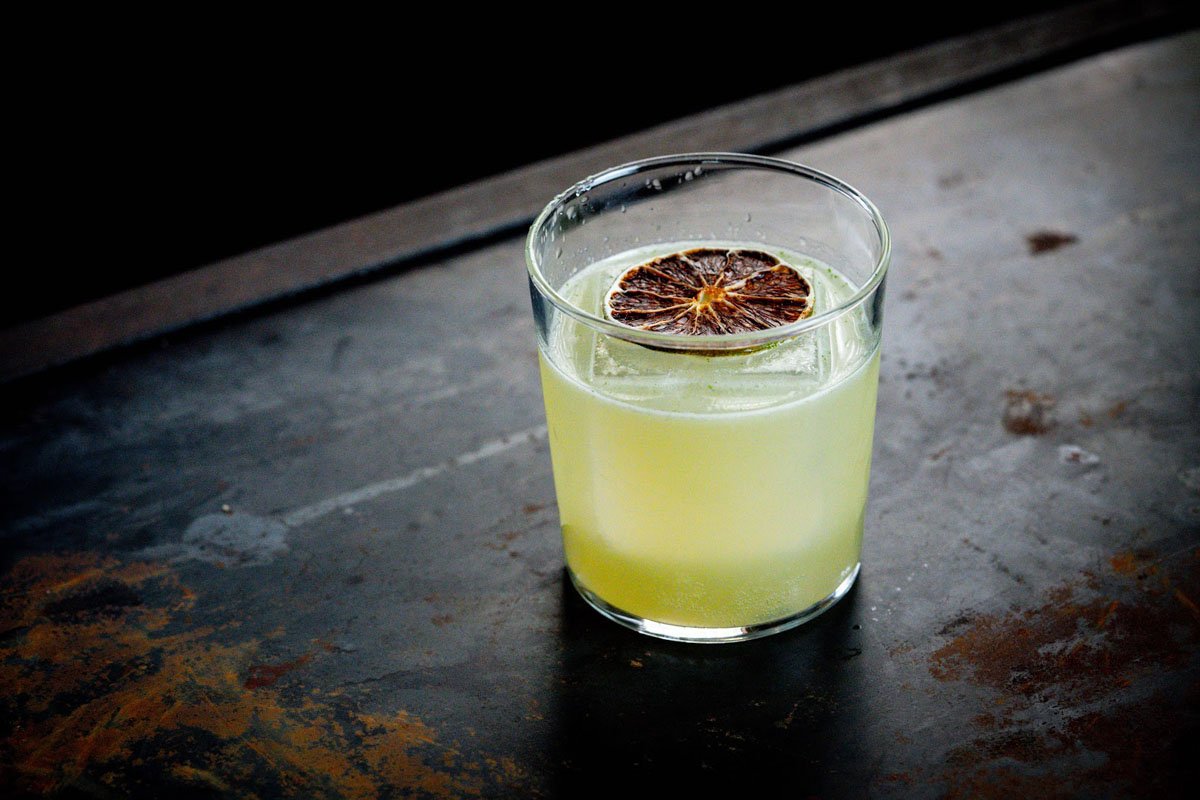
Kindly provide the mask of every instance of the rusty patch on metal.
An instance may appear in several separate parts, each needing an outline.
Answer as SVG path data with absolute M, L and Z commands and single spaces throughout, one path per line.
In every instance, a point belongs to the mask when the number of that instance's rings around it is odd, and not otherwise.
M 297 659 L 277 664 L 255 664 L 250 667 L 248 676 L 243 685 L 245 689 L 257 689 L 273 686 L 283 676 L 309 663 L 313 659 L 313 654 L 307 653 Z
M 316 650 L 284 664 L 256 663 L 261 641 L 236 637 L 236 623 L 194 628 L 189 621 L 200 601 L 167 565 L 145 562 L 128 563 L 87 554 L 32 556 L 19 561 L 0 582 L 0 746 L 0 793 L 44 795 L 76 792 L 120 796 L 151 791 L 160 796 L 214 793 L 259 796 L 373 798 L 393 790 L 435 797 L 478 796 L 489 786 L 511 786 L 525 775 L 510 759 L 472 761 L 454 747 L 440 742 L 435 731 L 403 709 L 386 715 L 363 712 L 356 698 L 341 689 L 304 691 L 294 683 L 275 685 L 282 677 L 313 660 Z M 333 652 L 318 641 L 319 652 Z
M 1030 234 L 1026 238 L 1030 255 L 1038 255 L 1078 242 L 1078 237 L 1073 234 L 1051 230 L 1040 230 Z
M 1200 589 L 1200 558 L 1192 557 L 1168 574 L 1167 565 L 1149 551 L 1120 552 L 1108 559 L 1111 570 L 1053 588 L 1035 609 L 957 619 L 942 630 L 954 636 L 929 657 L 929 671 L 938 681 L 970 683 L 992 694 L 990 710 L 973 718 L 974 739 L 948 753 L 945 770 L 929 779 L 945 783 L 948 797 L 1054 796 L 1114 792 L 1122 796 L 1159 795 L 1179 771 L 1170 743 L 1192 724 L 1200 687 L 1194 679 L 1200 630 L 1200 610 L 1193 601 Z M 1070 787 L 1060 783 L 1065 770 L 1074 775 Z
M 1078 423 L 1081 427 L 1090 428 L 1116 422 L 1122 418 L 1130 408 L 1130 401 L 1120 400 L 1113 403 L 1102 409 L 1093 408 L 1080 410 L 1078 417 Z
M 1152 556 L 1145 553 L 1139 555 L 1131 551 L 1120 551 L 1109 558 L 1110 567 L 1115 573 L 1125 576 L 1133 576 L 1144 570 L 1146 574 L 1153 574 L 1157 571 L 1157 567 L 1152 561 Z
M 1041 435 L 1047 433 L 1054 425 L 1051 412 L 1057 401 L 1051 394 L 1041 394 L 1027 390 L 1007 390 L 1006 395 L 1006 402 L 1002 417 L 1002 424 L 1007 432 L 1019 435 Z

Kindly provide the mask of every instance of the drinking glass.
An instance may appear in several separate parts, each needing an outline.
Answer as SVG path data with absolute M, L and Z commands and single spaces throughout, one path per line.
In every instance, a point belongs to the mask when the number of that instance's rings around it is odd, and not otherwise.
M 812 619 L 847 594 L 859 573 L 876 401 L 885 278 L 890 260 L 889 232 L 878 210 L 865 196 L 836 178 L 800 164 L 754 155 L 712 153 L 665 156 L 624 164 L 584 179 L 552 199 L 527 234 L 526 253 L 552 462 L 567 571 L 579 594 L 602 615 L 643 633 L 667 639 L 700 642 L 740 641 L 782 631 Z M 812 284 L 813 315 L 778 327 L 733 334 L 681 335 L 629 327 L 605 315 L 606 295 L 624 271 L 662 256 L 696 249 L 763 252 L 792 266 Z

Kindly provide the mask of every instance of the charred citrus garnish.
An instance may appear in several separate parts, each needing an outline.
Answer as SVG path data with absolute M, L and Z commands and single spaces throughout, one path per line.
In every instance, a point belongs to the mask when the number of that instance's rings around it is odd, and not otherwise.
M 617 279 L 605 298 L 605 312 L 612 320 L 636 329 L 684 335 L 727 334 L 759 331 L 788 324 L 810 316 L 813 310 L 812 286 L 796 269 L 765 252 L 740 249 L 697 248 L 660 257 L 627 270 Z

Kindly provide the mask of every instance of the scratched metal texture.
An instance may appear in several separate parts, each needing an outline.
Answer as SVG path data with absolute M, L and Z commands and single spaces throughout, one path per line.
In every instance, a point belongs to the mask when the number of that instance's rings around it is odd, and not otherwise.
M 1200 36 L 1194 33 L 1130 48 L 872 125 L 784 154 L 844 177 L 878 202 L 897 242 L 889 294 L 863 575 L 853 593 L 823 618 L 796 631 L 739 646 L 703 647 L 657 642 L 612 625 L 584 606 L 564 580 L 520 242 L 511 240 L 328 297 L 201 331 L 7 389 L 3 400 L 0 619 L 0 793 L 10 797 L 572 797 L 663 788 L 706 795 L 745 789 L 750 774 L 802 797 L 1178 796 L 1197 777 L 1200 693 L 1200 225 Z

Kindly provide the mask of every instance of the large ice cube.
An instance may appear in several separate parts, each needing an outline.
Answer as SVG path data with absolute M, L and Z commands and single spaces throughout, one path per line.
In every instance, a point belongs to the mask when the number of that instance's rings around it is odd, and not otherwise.
M 781 342 L 747 354 L 714 356 L 682 352 L 663 352 L 606 336 L 594 335 L 589 371 L 584 381 L 603 394 L 625 401 L 643 403 L 652 408 L 695 412 L 725 410 L 747 410 L 774 405 L 809 394 L 819 389 L 829 375 L 831 359 L 830 331 L 827 325 L 793 339 Z

